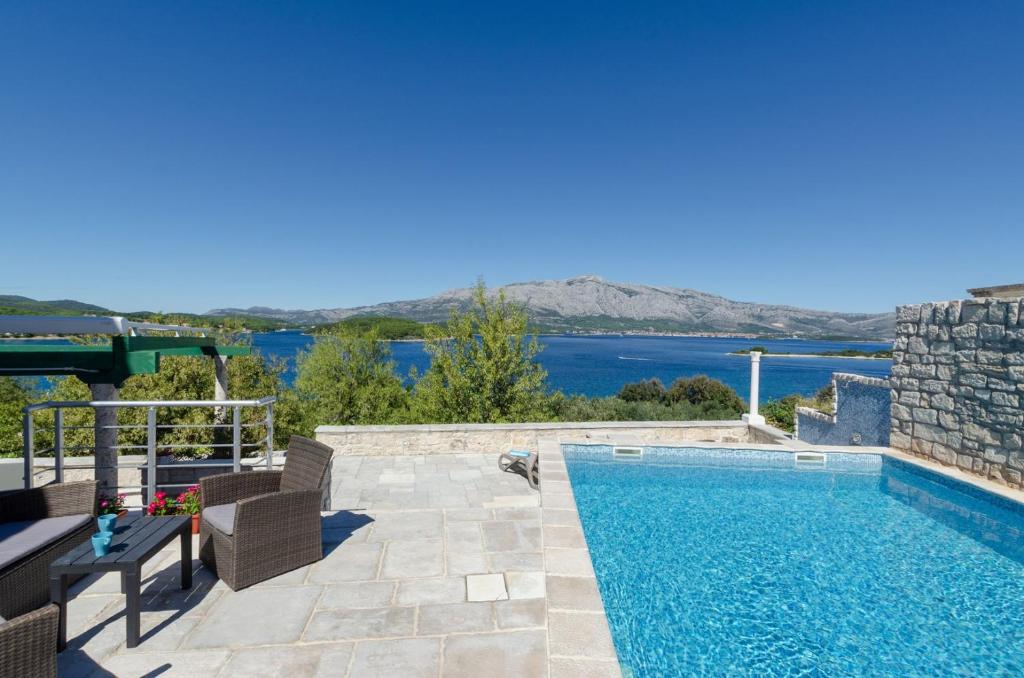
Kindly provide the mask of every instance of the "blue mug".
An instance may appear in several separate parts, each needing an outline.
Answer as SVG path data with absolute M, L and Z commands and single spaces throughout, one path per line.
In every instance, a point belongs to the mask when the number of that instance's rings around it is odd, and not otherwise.
M 98 517 L 97 520 L 100 532 L 107 532 L 112 533 L 116 525 L 117 518 L 117 514 L 103 514 Z
M 95 534 L 91 538 L 94 552 L 97 557 L 101 557 L 108 554 L 113 534 L 110 532 L 100 532 Z

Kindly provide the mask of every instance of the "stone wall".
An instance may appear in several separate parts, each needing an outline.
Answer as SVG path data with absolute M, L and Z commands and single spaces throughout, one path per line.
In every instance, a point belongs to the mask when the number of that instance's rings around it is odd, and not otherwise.
M 803 442 L 828 445 L 888 447 L 890 439 L 890 425 L 891 394 L 889 380 L 835 372 L 832 379 L 834 390 L 833 416 L 810 408 L 797 407 L 795 437 Z
M 747 423 L 736 421 L 721 422 L 594 422 L 572 423 L 480 424 L 381 426 L 318 426 L 315 439 L 333 447 L 337 455 L 410 455 L 495 452 L 516 448 L 537 450 L 539 439 L 612 441 L 617 442 L 644 443 L 698 441 L 731 443 L 750 442 L 751 438 Z
M 1020 488 L 1024 466 L 1024 411 L 1021 406 L 1024 399 L 1024 299 L 999 299 L 989 298 L 905 306 L 897 308 L 897 327 L 892 374 L 891 446 L 1006 483 Z

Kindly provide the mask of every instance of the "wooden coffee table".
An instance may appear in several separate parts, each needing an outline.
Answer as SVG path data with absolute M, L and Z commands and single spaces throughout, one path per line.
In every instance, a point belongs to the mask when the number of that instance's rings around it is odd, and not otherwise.
M 68 581 L 71 576 L 99 572 L 121 572 L 121 592 L 126 595 L 127 648 L 134 648 L 139 644 L 140 628 L 141 566 L 176 537 L 180 538 L 181 550 L 181 589 L 189 589 L 192 584 L 192 559 L 191 516 L 154 517 L 129 515 L 118 519 L 109 552 L 106 556 L 96 557 L 90 540 L 50 564 L 50 585 L 51 601 L 60 607 L 58 642 L 58 652 L 66 646 L 66 615 Z

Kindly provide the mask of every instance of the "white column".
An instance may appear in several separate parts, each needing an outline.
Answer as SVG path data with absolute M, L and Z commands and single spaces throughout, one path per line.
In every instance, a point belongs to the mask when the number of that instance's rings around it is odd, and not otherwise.
M 759 399 L 759 372 L 761 353 L 757 351 L 750 351 L 751 364 L 750 410 L 750 414 L 744 414 L 742 418 L 745 422 L 752 424 L 765 424 L 765 418 L 758 413 Z

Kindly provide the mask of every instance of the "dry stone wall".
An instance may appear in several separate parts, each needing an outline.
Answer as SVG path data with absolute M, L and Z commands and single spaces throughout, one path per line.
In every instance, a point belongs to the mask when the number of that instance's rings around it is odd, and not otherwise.
M 892 371 L 891 446 L 1018 487 L 1022 485 L 1024 458 L 1024 299 L 1000 299 L 990 298 L 904 306 L 897 308 L 897 330 Z

